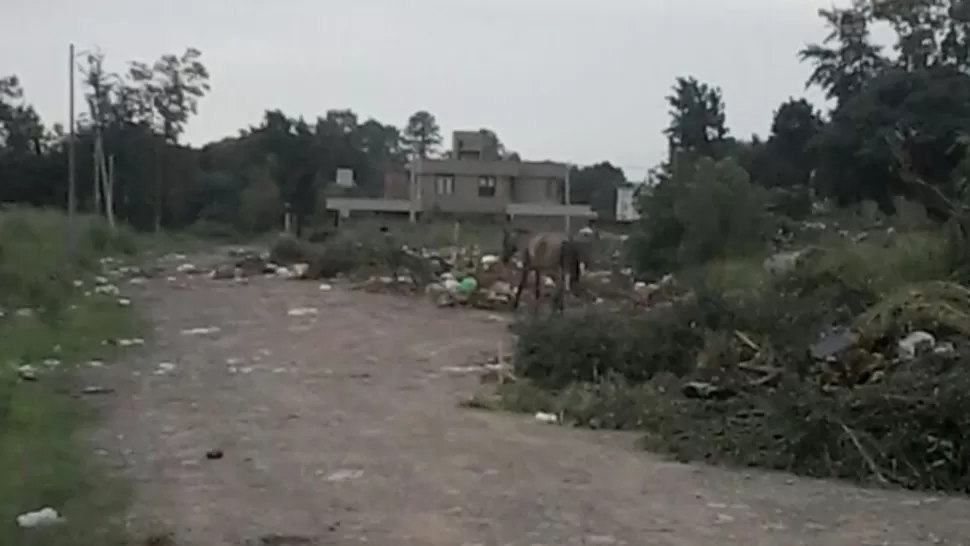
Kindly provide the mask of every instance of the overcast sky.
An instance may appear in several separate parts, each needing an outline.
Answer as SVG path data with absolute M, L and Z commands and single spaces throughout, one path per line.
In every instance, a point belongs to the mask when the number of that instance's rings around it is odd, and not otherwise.
M 334 108 L 351 108 L 361 116 L 402 125 L 410 113 L 423 108 L 435 114 L 446 135 L 453 129 L 492 127 L 509 148 L 528 158 L 588 163 L 606 159 L 626 169 L 630 178 L 638 179 L 666 153 L 661 131 L 669 121 L 665 99 L 676 76 L 692 75 L 723 88 L 731 134 L 745 137 L 768 130 L 773 109 L 789 96 L 803 96 L 808 67 L 798 64 L 795 54 L 805 44 L 825 37 L 815 11 L 833 2 L 820 0 L 436 0 L 135 0 L 4 0 L 0 36 L 0 75 L 14 73 L 21 77 L 29 99 L 49 122 L 67 118 L 67 44 L 72 41 L 81 49 L 98 46 L 108 55 L 109 68 L 121 70 L 127 60 L 152 60 L 162 53 L 181 52 L 189 45 L 200 49 L 212 76 L 213 89 L 188 127 L 187 140 L 197 144 L 236 133 L 240 127 L 257 123 L 267 107 L 312 118 Z

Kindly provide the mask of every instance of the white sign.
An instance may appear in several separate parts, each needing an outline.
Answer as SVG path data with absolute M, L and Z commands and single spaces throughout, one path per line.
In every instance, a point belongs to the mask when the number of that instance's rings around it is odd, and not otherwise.
M 623 222 L 631 222 L 639 219 L 639 214 L 636 209 L 635 204 L 635 187 L 620 187 L 615 191 L 617 192 L 616 211 L 616 220 Z
M 336 172 L 336 185 L 340 187 L 345 187 L 347 188 L 355 186 L 354 175 L 354 171 L 351 169 L 343 168 L 339 168 Z

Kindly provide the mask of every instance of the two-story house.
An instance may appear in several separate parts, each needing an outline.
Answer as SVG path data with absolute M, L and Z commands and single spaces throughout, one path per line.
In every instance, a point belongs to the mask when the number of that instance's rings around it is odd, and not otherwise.
M 569 216 L 570 229 L 577 229 L 587 224 L 595 215 L 588 205 L 566 205 L 566 187 L 569 165 L 548 161 L 525 161 L 500 157 L 497 143 L 490 133 L 477 131 L 454 131 L 451 149 L 445 158 L 417 159 L 409 167 L 409 173 L 389 173 L 385 178 L 385 197 L 380 200 L 357 200 L 339 199 L 328 201 L 328 207 L 347 216 L 352 210 L 382 212 L 410 212 L 413 218 L 427 214 L 443 214 L 458 218 L 486 218 L 500 221 L 511 220 L 516 223 L 533 227 L 563 228 Z M 380 201 L 380 203 L 365 203 L 361 201 Z

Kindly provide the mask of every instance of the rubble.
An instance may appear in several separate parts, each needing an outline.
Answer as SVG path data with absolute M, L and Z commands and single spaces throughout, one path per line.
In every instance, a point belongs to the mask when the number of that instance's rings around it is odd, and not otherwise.
M 330 290 L 335 282 L 345 281 L 353 289 L 371 292 L 391 292 L 423 295 L 439 307 L 469 307 L 488 310 L 508 309 L 522 277 L 521 264 L 515 259 L 503 264 L 497 255 L 483 252 L 478 246 L 447 246 L 439 248 L 413 248 L 395 243 L 387 233 L 378 238 L 357 240 L 335 236 L 320 244 L 283 236 L 267 252 L 256 249 L 230 248 L 225 263 L 215 265 L 207 272 L 210 279 L 240 281 L 257 276 L 294 280 L 328 280 L 320 290 Z M 587 304 L 612 303 L 641 309 L 664 304 L 686 295 L 671 274 L 653 282 L 635 281 L 629 269 L 604 270 L 585 268 L 579 287 L 567 291 L 567 298 Z M 557 282 L 544 275 L 541 287 L 541 298 L 552 298 Z M 521 297 L 525 303 L 535 297 L 531 278 Z M 179 268 L 185 273 L 196 273 L 181 256 Z

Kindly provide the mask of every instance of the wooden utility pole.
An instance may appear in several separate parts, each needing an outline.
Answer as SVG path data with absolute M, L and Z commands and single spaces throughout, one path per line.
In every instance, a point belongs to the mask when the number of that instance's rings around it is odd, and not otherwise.
M 565 230 L 566 234 L 571 234 L 571 212 L 570 208 L 571 202 L 571 180 L 570 182 L 572 165 L 568 163 L 566 165 L 566 172 L 564 182 L 564 203 L 567 207 L 565 217 Z
M 420 154 L 416 154 L 411 162 L 410 169 L 410 197 L 409 220 L 412 224 L 416 222 L 418 210 L 422 199 L 420 180 L 418 175 L 419 167 L 421 159 Z
M 69 50 L 69 130 L 68 153 L 68 247 L 69 257 L 73 261 L 76 249 L 76 231 L 75 227 L 77 207 L 75 142 L 76 138 L 75 117 L 75 45 L 70 43 Z

